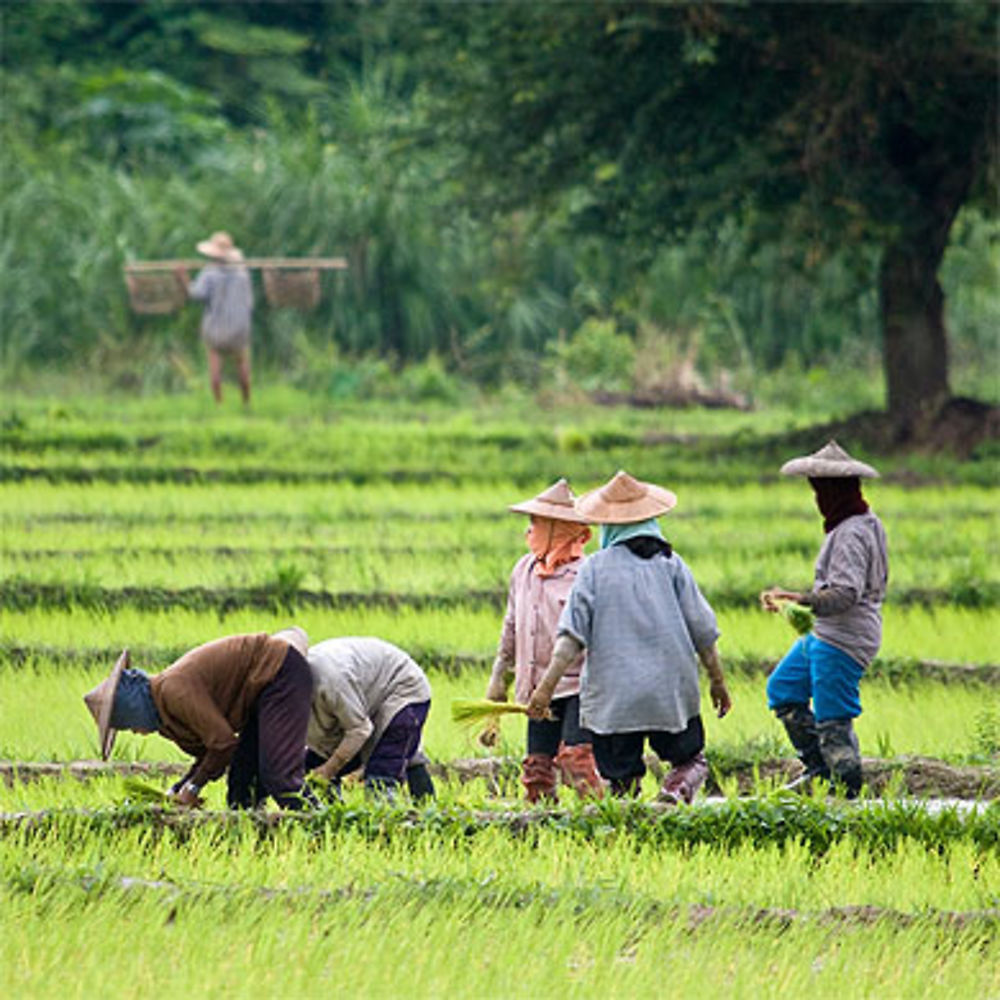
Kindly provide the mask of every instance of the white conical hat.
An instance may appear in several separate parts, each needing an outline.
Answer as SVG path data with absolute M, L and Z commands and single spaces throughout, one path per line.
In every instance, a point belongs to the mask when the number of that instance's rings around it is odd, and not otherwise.
M 533 498 L 508 507 L 512 512 L 521 513 L 577 523 L 587 523 L 587 519 L 575 508 L 575 498 L 565 478 L 560 478 L 557 482 Z
M 664 514 L 676 506 L 677 498 L 674 493 L 656 485 L 636 479 L 621 469 L 608 483 L 578 498 L 576 502 L 577 510 L 591 522 L 601 524 L 619 524 L 634 523 Z
M 832 439 L 828 444 L 811 455 L 795 458 L 785 463 L 780 470 L 784 475 L 814 478 L 844 478 L 849 477 L 878 478 L 879 474 L 874 468 L 853 458 Z

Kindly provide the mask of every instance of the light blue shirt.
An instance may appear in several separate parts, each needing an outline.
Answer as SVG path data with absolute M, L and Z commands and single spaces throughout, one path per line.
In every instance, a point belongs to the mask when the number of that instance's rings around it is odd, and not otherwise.
M 587 658 L 581 677 L 580 701 L 581 725 L 599 734 L 645 731 L 681 732 L 700 710 L 697 650 L 708 650 L 720 635 L 715 614 L 699 590 L 688 567 L 676 553 L 668 559 L 659 554 L 645 561 L 620 543 L 586 558 L 559 621 L 558 632 L 570 634 L 587 648 Z

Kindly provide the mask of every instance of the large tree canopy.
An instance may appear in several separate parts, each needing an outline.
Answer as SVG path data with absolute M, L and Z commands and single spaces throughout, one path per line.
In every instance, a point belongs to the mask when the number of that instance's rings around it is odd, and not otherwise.
M 754 221 L 763 237 L 791 231 L 814 252 L 873 244 L 881 250 L 879 288 L 889 411 L 903 430 L 949 397 L 943 294 L 936 276 L 958 209 L 975 197 L 994 209 L 997 153 L 997 9 L 993 3 L 677 4 L 590 2 L 582 4 L 497 3 L 489 7 L 446 7 L 433 15 L 457 21 L 465 43 L 439 74 L 453 126 L 492 203 L 509 205 L 575 191 L 576 224 L 656 246 L 692 226 L 735 214 Z

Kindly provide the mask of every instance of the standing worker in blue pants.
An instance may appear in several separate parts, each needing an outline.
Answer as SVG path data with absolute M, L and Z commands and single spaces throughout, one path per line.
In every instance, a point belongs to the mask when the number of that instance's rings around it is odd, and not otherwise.
M 862 496 L 859 479 L 879 476 L 874 468 L 854 459 L 833 440 L 814 454 L 790 460 L 780 468 L 783 475 L 808 477 L 824 523 L 825 539 L 816 562 L 813 588 L 804 593 L 773 587 L 759 595 L 764 609 L 776 613 L 782 602 L 791 600 L 811 608 L 816 619 L 812 631 L 795 642 L 767 680 L 768 704 L 785 728 L 806 770 L 793 786 L 818 778 L 831 780 L 850 797 L 856 797 L 862 786 L 861 752 L 851 721 L 861 714 L 859 681 L 881 645 L 882 623 L 881 609 L 888 579 L 888 557 L 885 530 Z

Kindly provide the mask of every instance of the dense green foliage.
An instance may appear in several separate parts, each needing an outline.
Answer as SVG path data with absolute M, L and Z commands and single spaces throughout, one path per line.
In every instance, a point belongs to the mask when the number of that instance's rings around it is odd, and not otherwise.
M 315 313 L 259 309 L 257 355 L 306 388 L 336 396 L 387 394 L 399 385 L 392 368 L 401 360 L 432 358 L 402 389 L 411 395 L 452 393 L 445 367 L 468 380 L 655 390 L 690 357 L 713 379 L 725 368 L 756 395 L 771 367 L 828 365 L 875 370 L 880 320 L 873 285 L 877 256 L 844 240 L 869 234 L 872 205 L 887 205 L 875 162 L 844 178 L 852 188 L 814 199 L 840 221 L 824 230 L 806 211 L 777 244 L 754 235 L 761 216 L 733 178 L 742 175 L 760 196 L 801 193 L 802 177 L 788 176 L 789 189 L 755 180 L 781 164 L 741 141 L 767 110 L 744 94 L 745 75 L 731 72 L 732 38 L 715 8 L 696 9 L 562 4 L 533 14 L 529 5 L 298 4 L 78 3 L 3 6 L 0 258 L 0 368 L 8 379 L 23 366 L 86 366 L 126 387 L 184 387 L 197 369 L 195 310 L 168 318 L 134 317 L 119 272 L 126 259 L 191 255 L 195 241 L 223 226 L 252 254 L 347 254 L 351 270 L 325 279 L 323 303 Z M 996 378 L 982 360 L 994 356 L 998 311 L 996 225 L 973 207 L 960 217 L 940 273 L 948 298 L 956 387 L 993 398 Z M 648 64 L 666 36 L 681 47 L 678 60 L 660 61 L 677 85 L 714 95 L 665 130 L 656 114 L 618 115 L 614 104 L 651 87 Z M 499 111 L 560 128 L 558 191 L 544 202 L 511 210 L 543 163 L 514 153 L 521 134 Z M 891 58 L 900 75 L 925 62 L 926 38 L 967 16 L 971 35 L 949 57 L 962 60 L 974 47 L 983 7 L 917 18 L 912 4 Z M 802 60 L 819 57 L 802 35 L 820 44 L 840 14 L 829 6 L 785 37 L 781 11 L 747 14 L 760 46 L 772 35 Z M 705 147 L 689 165 L 704 182 L 679 197 L 681 148 L 693 136 Z M 666 228 L 664 211 L 710 207 L 726 221 Z M 601 59 L 610 52 L 627 54 L 633 73 L 608 84 Z M 788 148 L 823 119 L 792 116 Z M 928 122 L 961 127 L 946 106 L 927 105 Z M 818 256 L 818 241 L 833 232 L 839 252 Z M 726 169 L 701 170 L 724 149 Z M 777 75 L 808 76 L 801 61 Z M 851 123 L 865 122 L 864 110 L 849 104 Z M 853 61 L 839 48 L 830 57 L 838 67 Z M 848 76 L 830 94 L 853 93 Z M 844 137 L 836 130 L 820 135 L 828 145 Z M 477 174 L 477 155 L 495 157 Z M 546 74 L 529 87 L 520 74 Z

